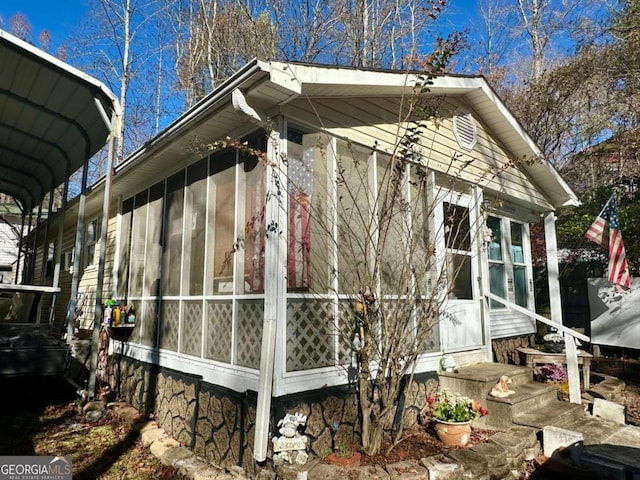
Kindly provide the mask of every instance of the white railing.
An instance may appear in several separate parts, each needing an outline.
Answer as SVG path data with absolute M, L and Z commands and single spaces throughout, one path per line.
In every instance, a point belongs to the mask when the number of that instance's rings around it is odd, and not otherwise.
M 591 338 L 587 336 L 545 317 L 504 299 L 489 292 L 485 292 L 485 296 L 490 300 L 497 302 L 505 306 L 509 309 L 526 315 L 556 329 L 563 334 L 565 341 L 565 352 L 567 364 L 567 373 L 568 377 L 570 402 L 579 404 L 581 403 L 580 384 L 577 349 L 575 340 L 578 339 L 589 343 Z

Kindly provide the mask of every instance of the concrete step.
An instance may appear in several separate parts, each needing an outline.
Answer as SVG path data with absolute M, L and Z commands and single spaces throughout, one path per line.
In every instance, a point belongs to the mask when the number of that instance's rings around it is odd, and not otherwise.
M 481 422 L 473 426 L 502 430 L 509 428 L 514 422 L 514 418 L 521 414 L 541 409 L 544 406 L 558 402 L 557 395 L 557 388 L 553 385 L 538 383 L 527 383 L 515 387 L 515 393 L 505 398 L 498 398 L 488 395 L 483 403 L 490 412 L 489 416 L 483 417 Z
M 460 367 L 454 372 L 440 372 L 439 377 L 440 387 L 473 398 L 481 400 L 485 398 L 489 392 L 494 386 L 502 375 L 507 375 L 513 382 L 512 386 L 516 391 L 519 386 L 532 383 L 532 369 L 526 366 L 520 366 L 486 362 L 467 366 Z
M 513 423 L 537 428 L 541 429 L 545 426 L 551 425 L 564 427 L 574 421 L 579 419 L 585 415 L 584 406 L 557 400 L 554 402 L 548 403 L 532 409 L 525 411 L 513 416 Z
M 570 421 L 563 421 L 561 425 L 555 425 L 567 430 L 579 432 L 583 435 L 585 445 L 594 444 L 609 443 L 605 442 L 624 429 L 625 425 L 609 421 L 589 415 L 584 416 Z M 632 436 L 628 438 L 631 443 L 628 446 L 640 447 L 640 443 L 634 445 L 634 440 Z M 639 442 L 636 437 L 635 442 Z
M 543 383 L 530 383 L 515 387 L 515 393 L 505 398 L 498 398 L 488 395 L 487 400 L 488 404 L 494 408 L 500 405 L 506 405 L 511 406 L 511 411 L 514 416 L 532 409 L 537 409 L 547 404 L 558 402 L 557 391 L 557 386 Z

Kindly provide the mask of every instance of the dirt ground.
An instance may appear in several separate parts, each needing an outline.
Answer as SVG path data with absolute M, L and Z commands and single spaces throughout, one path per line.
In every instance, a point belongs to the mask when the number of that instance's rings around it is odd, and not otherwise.
M 119 418 L 112 412 L 95 424 L 84 423 L 75 403 L 76 397 L 74 389 L 63 380 L 53 377 L 0 379 L 2 387 L 2 398 L 0 402 L 0 455 L 43 455 L 72 456 L 73 480 L 156 480 L 176 478 L 173 469 L 161 464 L 140 441 L 138 432 L 127 422 Z
M 74 390 L 66 382 L 48 378 L 34 379 L 1 379 L 0 416 L 0 455 L 72 455 L 74 480 L 148 480 L 177 478 L 173 469 L 162 465 L 141 443 L 137 431 L 129 424 L 111 413 L 95 424 L 84 423 L 75 404 L 76 396 Z M 414 460 L 451 451 L 437 439 L 430 427 L 416 429 L 402 442 L 389 452 L 372 457 L 362 456 L 362 463 L 366 465 L 377 464 L 384 465 L 404 460 Z M 627 380 L 627 387 L 624 392 L 628 424 L 640 426 L 640 382 Z M 473 430 L 471 445 L 485 442 L 493 432 L 480 430 Z M 523 472 L 523 479 L 528 478 L 530 472 Z

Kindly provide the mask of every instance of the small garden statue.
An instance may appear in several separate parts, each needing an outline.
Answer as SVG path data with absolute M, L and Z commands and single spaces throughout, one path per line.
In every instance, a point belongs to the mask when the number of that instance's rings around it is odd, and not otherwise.
M 505 398 L 510 395 L 515 394 L 515 391 L 510 388 L 513 384 L 512 380 L 508 376 L 502 375 L 496 384 L 490 392 L 490 395 L 496 398 Z
M 286 462 L 302 465 L 306 464 L 308 457 L 306 450 L 308 441 L 307 436 L 300 433 L 298 429 L 306 424 L 307 416 L 301 414 L 297 412 L 294 414 L 286 414 L 278 423 L 280 437 L 272 437 L 273 449 L 274 453 L 273 460 L 275 466 L 281 466 Z

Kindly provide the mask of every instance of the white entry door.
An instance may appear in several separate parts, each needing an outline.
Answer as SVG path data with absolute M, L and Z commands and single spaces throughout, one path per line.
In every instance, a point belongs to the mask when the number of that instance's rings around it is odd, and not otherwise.
M 435 212 L 435 226 L 440 232 L 438 236 L 438 249 L 444 261 L 440 268 L 446 268 L 448 281 L 446 298 L 440 312 L 441 345 L 444 352 L 451 352 L 474 349 L 483 346 L 483 334 L 480 304 L 478 297 L 478 266 L 477 233 L 478 217 L 477 206 L 472 203 L 472 196 L 450 193 L 441 198 Z

